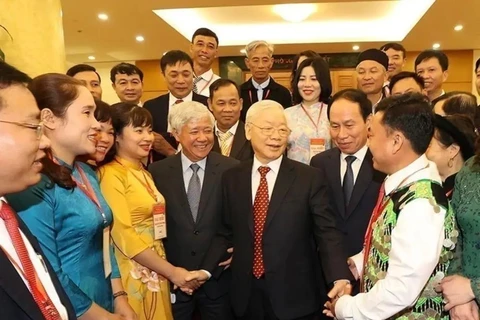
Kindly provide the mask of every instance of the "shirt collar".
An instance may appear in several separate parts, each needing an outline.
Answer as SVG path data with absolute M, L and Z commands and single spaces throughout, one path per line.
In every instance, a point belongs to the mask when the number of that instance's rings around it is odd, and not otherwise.
M 184 102 L 188 102 L 192 101 L 193 97 L 193 91 L 191 91 L 188 95 L 181 99 L 177 98 L 170 92 L 169 95 L 169 104 L 170 106 L 174 105 L 177 100 L 183 100 Z
M 269 85 L 270 81 L 270 76 L 266 81 L 261 84 L 258 84 L 252 77 L 252 83 L 255 89 L 256 88 L 258 90 L 260 89 L 264 89 Z
M 342 151 L 341 155 L 341 159 L 344 161 L 347 156 L 353 156 L 357 157 L 355 158 L 361 162 L 363 162 L 364 159 L 368 150 L 368 146 L 366 145 L 365 145 L 360 149 L 356 152 L 357 153 L 351 155 L 343 153 Z
M 432 166 L 432 163 L 426 158 L 425 153 L 417 159 L 406 167 L 402 169 L 387 177 L 385 181 L 385 194 L 387 195 L 401 186 L 408 182 L 413 174 L 429 166 Z
M 186 173 L 188 169 L 190 169 L 191 164 L 195 163 L 199 165 L 200 168 L 204 171 L 205 171 L 206 165 L 207 157 L 197 162 L 193 162 L 188 158 L 184 155 L 183 151 L 181 151 L 181 157 L 182 167 L 183 173 Z
M 278 174 L 282 160 L 283 160 L 283 155 L 280 156 L 280 157 L 272 161 L 265 165 L 264 165 L 258 160 L 256 156 L 254 156 L 253 166 L 252 169 L 252 173 L 258 172 L 258 168 L 262 166 L 266 166 L 270 168 L 273 173 Z
M 214 70 L 210 69 L 209 70 L 198 76 L 195 77 L 199 78 L 203 78 L 201 79 L 208 81 L 213 78 L 213 71 Z
M 238 121 L 227 131 L 229 132 L 233 135 L 235 135 L 239 124 L 239 121 Z M 217 121 L 215 121 L 215 133 L 218 137 L 220 135 L 217 133 L 222 132 L 218 129 L 217 125 Z

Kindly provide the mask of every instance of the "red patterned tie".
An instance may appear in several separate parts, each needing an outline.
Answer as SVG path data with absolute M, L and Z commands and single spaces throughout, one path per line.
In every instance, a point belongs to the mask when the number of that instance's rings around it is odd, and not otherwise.
M 0 218 L 4 220 L 5 225 L 21 263 L 25 278 L 26 278 L 32 293 L 34 299 L 46 320 L 61 320 L 59 314 L 54 305 L 46 293 L 40 281 L 37 277 L 31 260 L 22 237 L 20 233 L 17 219 L 13 210 L 8 204 L 2 201 L 2 206 L 0 210 Z M 45 295 L 41 293 L 39 286 L 41 286 Z
M 267 173 L 271 170 L 269 167 L 261 166 L 258 170 L 261 176 L 259 186 L 256 193 L 253 207 L 254 225 L 254 255 L 253 270 L 253 274 L 258 280 L 265 272 L 264 268 L 262 244 L 262 240 L 265 222 L 269 205 L 269 201 L 268 186 L 266 178 Z

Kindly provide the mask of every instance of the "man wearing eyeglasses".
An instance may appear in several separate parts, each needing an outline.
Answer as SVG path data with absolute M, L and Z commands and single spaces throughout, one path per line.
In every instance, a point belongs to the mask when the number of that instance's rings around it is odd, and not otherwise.
M 284 155 L 290 130 L 287 125 L 283 107 L 277 102 L 270 100 L 263 100 L 252 105 L 246 116 L 246 138 L 251 141 L 255 158 L 225 172 L 223 177 L 224 227 L 222 234 L 224 241 L 224 250 L 233 244 L 234 254 L 231 264 L 233 281 L 231 291 L 232 305 L 237 317 L 247 320 L 268 319 L 315 319 L 315 314 L 320 308 L 320 302 L 326 300 L 325 286 L 320 283 L 323 279 L 316 248 L 321 257 L 323 271 L 328 280 L 348 279 L 353 278 L 347 266 L 346 259 L 334 253 L 341 245 L 342 236 L 335 228 L 335 218 L 324 198 L 327 196 L 327 188 L 319 178 L 317 169 L 289 159 Z
M 9 194 L 21 191 L 39 182 L 42 167 L 41 160 L 45 155 L 44 150 L 49 147 L 49 141 L 43 134 L 43 128 L 40 122 L 40 112 L 33 96 L 25 86 L 31 80 L 28 76 L 4 62 L 0 62 L 0 149 L 2 153 L 0 157 L 0 293 L 0 319 L 31 320 L 57 320 L 76 319 L 75 313 L 71 304 L 48 261 L 44 258 L 43 253 L 37 241 L 14 211 L 5 201 L 4 197 Z

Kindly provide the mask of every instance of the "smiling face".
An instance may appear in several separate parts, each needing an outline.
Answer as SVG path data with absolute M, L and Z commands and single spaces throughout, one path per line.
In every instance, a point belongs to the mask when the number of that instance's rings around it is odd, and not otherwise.
M 98 133 L 97 138 L 96 151 L 94 155 L 94 160 L 98 163 L 104 160 L 106 155 L 113 145 L 115 140 L 114 131 L 111 121 L 106 122 L 99 122 L 100 126 L 100 130 Z
M 215 38 L 201 35 L 197 35 L 193 40 L 193 43 L 191 44 L 190 51 L 192 54 L 192 58 L 195 64 L 209 69 L 217 55 L 217 49 L 218 45 Z
M 443 84 L 446 80 L 448 75 L 448 71 L 443 71 L 438 59 L 434 57 L 433 58 L 427 59 L 419 63 L 416 67 L 416 72 L 419 76 L 423 78 L 425 82 L 425 89 L 429 94 L 441 89 Z
M 387 55 L 389 59 L 388 70 L 387 69 L 388 74 L 388 78 L 390 79 L 395 75 L 401 72 L 402 71 L 406 61 L 402 51 L 398 51 L 393 49 L 394 48 L 391 48 L 385 51 L 384 51 Z
M 112 84 L 113 89 L 116 91 L 117 95 L 122 102 L 128 102 L 138 104 L 143 94 L 143 83 L 138 74 L 133 74 L 129 75 L 120 73 L 115 74 L 115 83 Z
M 180 61 L 173 65 L 168 65 L 166 66 L 164 75 L 167 83 L 168 90 L 178 99 L 182 99 L 188 95 L 192 91 L 193 87 L 193 73 L 192 66 L 186 61 Z
M 50 147 L 50 140 L 45 136 L 38 136 L 36 129 L 10 123 L 0 122 L 0 150 L 2 150 L 2 154 L 0 158 L 0 180 L 2 184 L 0 187 L 0 191 L 2 195 L 21 191 L 39 182 L 41 177 L 40 172 L 42 168 L 40 161 L 45 155 L 44 150 Z M 5 121 L 37 125 L 40 123 L 40 113 L 35 99 L 30 91 L 22 85 L 13 85 L 4 89 L 0 89 L 0 98 L 1 102 L 0 115 L 0 121 Z
M 382 65 L 375 61 L 369 60 L 365 60 L 360 63 L 356 68 L 357 74 L 358 87 L 366 94 L 377 94 L 381 92 L 384 84 L 387 79 L 387 75 L 386 71 Z
M 213 146 L 214 134 L 213 124 L 210 117 L 206 116 L 199 119 L 193 119 L 188 122 L 181 128 L 180 132 L 174 131 L 174 135 L 176 139 L 181 145 L 183 154 L 193 162 L 197 162 L 207 157 Z
M 311 102 L 315 103 L 319 101 L 319 99 L 321 92 L 321 87 L 319 82 L 316 76 L 315 71 L 312 66 L 306 66 L 301 70 L 301 74 L 298 83 L 298 87 L 300 95 L 305 102 Z
M 255 157 L 263 164 L 266 164 L 279 158 L 286 151 L 288 135 L 284 136 L 279 134 L 279 130 L 285 130 L 289 131 L 285 115 L 283 111 L 275 108 L 260 110 L 255 116 L 255 118 L 250 120 L 252 122 L 246 124 L 246 138 L 251 141 L 252 147 L 255 153 Z M 273 133 L 269 135 L 263 132 L 270 129 L 273 129 Z
M 134 160 L 139 161 L 148 156 L 152 146 L 154 138 L 153 132 L 151 126 L 143 126 L 135 127 L 131 124 L 126 126 L 118 136 L 117 134 L 117 154 L 126 159 Z

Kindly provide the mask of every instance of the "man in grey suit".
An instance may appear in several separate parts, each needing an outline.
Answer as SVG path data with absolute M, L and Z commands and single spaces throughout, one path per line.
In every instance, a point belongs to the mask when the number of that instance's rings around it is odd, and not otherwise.
M 168 260 L 174 265 L 191 270 L 202 270 L 208 280 L 191 297 L 178 290 L 174 292 L 176 298 L 172 301 L 173 313 L 175 320 L 191 320 L 195 311 L 200 312 L 202 320 L 217 319 L 230 319 L 231 315 L 228 291 L 231 279 L 230 269 L 224 269 L 230 254 L 222 248 L 216 248 L 212 241 L 221 225 L 222 196 L 221 179 L 223 172 L 237 165 L 238 161 L 211 151 L 214 138 L 214 117 L 203 104 L 193 101 L 176 104 L 169 113 L 169 120 L 175 139 L 180 143 L 182 150 L 175 156 L 153 163 L 149 168 L 156 186 L 166 200 L 167 224 L 167 238 L 164 243 Z

